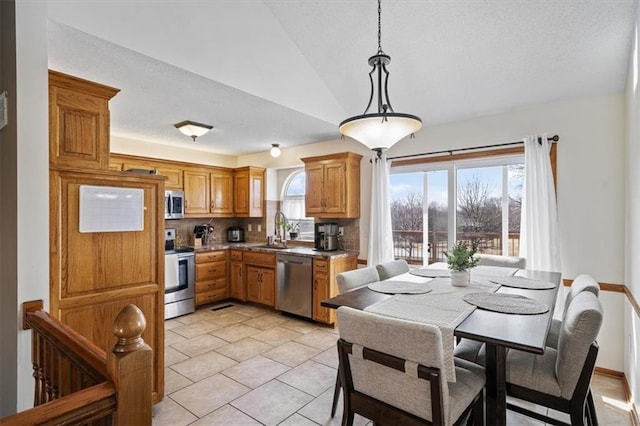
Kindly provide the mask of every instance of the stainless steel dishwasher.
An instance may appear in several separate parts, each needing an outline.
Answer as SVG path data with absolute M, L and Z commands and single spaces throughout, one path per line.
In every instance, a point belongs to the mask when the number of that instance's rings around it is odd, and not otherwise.
M 312 259 L 308 257 L 283 254 L 277 255 L 277 277 L 278 283 L 277 290 L 276 309 L 285 312 L 308 318 L 312 318 L 312 291 L 313 287 L 312 278 Z

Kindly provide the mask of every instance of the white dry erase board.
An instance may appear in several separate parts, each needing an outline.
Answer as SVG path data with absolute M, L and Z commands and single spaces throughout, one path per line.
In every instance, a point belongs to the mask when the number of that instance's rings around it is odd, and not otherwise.
M 143 231 L 144 189 L 99 186 L 81 185 L 79 191 L 79 215 L 80 219 L 79 228 L 80 233 L 107 232 Z

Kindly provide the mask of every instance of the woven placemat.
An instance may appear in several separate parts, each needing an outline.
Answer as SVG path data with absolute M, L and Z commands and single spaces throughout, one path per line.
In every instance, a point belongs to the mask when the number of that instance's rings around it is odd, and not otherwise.
M 493 277 L 489 279 L 491 282 L 509 287 L 524 289 L 539 290 L 548 289 L 552 289 L 557 286 L 553 283 L 548 281 L 538 280 L 533 279 L 524 277 L 516 277 L 513 276 L 509 277 Z
M 387 294 L 419 294 L 431 292 L 433 290 L 424 283 L 420 283 L 405 281 L 381 281 L 368 284 L 368 288 L 374 291 Z
M 434 278 L 441 277 L 451 277 L 451 272 L 447 269 L 411 269 L 409 272 L 410 274 L 422 277 Z
M 513 314 L 522 314 L 529 315 L 546 313 L 550 310 L 547 305 L 532 299 L 523 296 L 510 294 L 494 293 L 480 292 L 482 293 L 470 293 L 463 296 L 463 300 L 478 307 L 478 308 L 502 313 Z

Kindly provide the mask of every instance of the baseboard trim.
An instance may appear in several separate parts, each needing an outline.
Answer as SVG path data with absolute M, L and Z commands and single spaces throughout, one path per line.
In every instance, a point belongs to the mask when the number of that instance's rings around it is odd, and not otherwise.
M 618 371 L 596 366 L 594 372 L 595 370 L 595 373 L 600 375 L 607 376 L 619 379 L 623 379 L 625 376 L 623 372 Z
M 638 415 L 638 411 L 636 406 L 633 400 L 630 387 L 625 375 L 622 373 L 621 379 L 623 388 L 627 401 L 631 408 L 630 413 L 631 418 L 633 426 L 640 426 L 640 418 Z

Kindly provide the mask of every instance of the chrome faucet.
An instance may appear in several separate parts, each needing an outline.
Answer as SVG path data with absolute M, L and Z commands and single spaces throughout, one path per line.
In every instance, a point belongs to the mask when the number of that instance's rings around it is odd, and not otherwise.
M 276 243 L 280 242 L 285 248 L 287 244 L 286 235 L 286 229 L 287 219 L 282 211 L 277 211 L 274 218 L 275 230 L 276 235 L 275 236 Z

